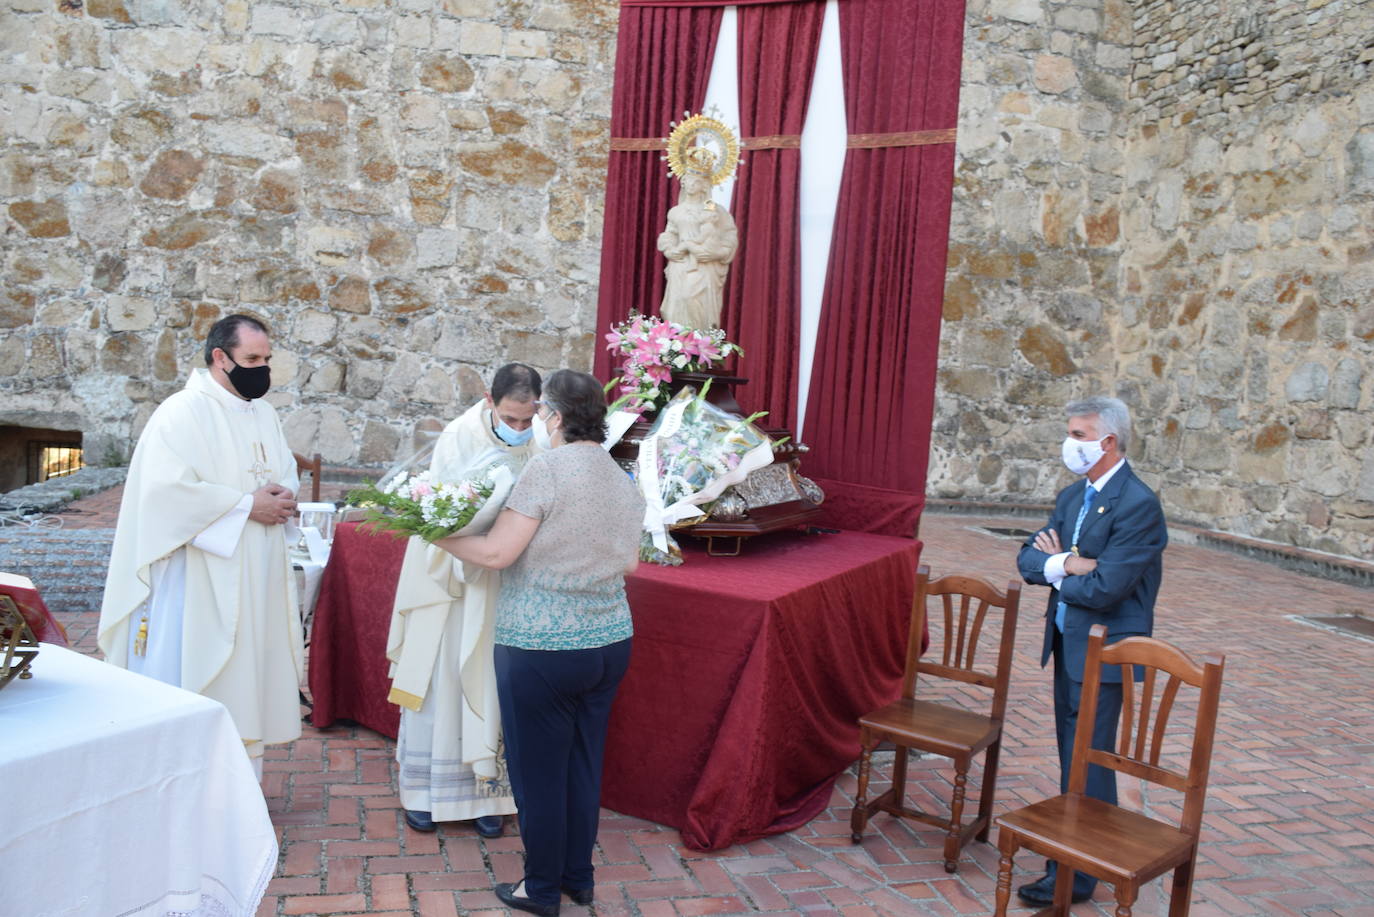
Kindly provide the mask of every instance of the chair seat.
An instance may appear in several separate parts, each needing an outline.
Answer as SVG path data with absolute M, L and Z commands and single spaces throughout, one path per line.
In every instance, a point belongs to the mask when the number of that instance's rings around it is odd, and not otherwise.
M 1130 878 L 1138 882 L 1147 881 L 1190 859 L 1195 839 L 1174 826 L 1086 796 L 1061 795 L 1025 807 L 997 818 L 998 825 L 1019 835 L 1024 845 L 1049 858 L 1072 863 L 1103 879 Z
M 974 754 L 990 745 L 1000 733 L 1000 723 L 992 718 L 959 708 L 907 698 L 902 698 L 859 719 L 860 727 L 873 731 L 898 744 L 917 747 L 949 757 Z

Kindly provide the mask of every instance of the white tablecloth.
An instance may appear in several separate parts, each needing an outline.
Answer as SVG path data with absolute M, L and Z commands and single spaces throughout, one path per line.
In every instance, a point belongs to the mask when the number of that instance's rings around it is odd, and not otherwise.
M 297 596 L 298 608 L 307 643 L 320 590 L 323 572 L 326 565 L 326 561 L 315 561 L 308 557 L 293 553 L 291 557 L 293 568 L 297 578 Z
M 156 917 L 192 915 L 252 917 L 276 866 L 278 845 L 260 787 L 226 708 L 216 702 L 59 647 L 43 644 L 33 666 L 33 679 L 12 681 L 0 695 L 0 912 L 17 917 Z

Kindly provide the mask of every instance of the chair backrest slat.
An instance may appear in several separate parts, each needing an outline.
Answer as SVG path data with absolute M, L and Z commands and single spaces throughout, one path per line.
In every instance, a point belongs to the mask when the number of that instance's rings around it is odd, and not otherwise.
M 1182 679 L 1172 676 L 1168 680 L 1162 695 L 1155 725 L 1153 729 L 1153 742 L 1149 760 L 1151 764 L 1157 765 L 1161 756 L 1164 737 L 1175 700 L 1182 683 Z
M 1122 756 L 1130 756 L 1133 742 L 1135 723 L 1134 714 L 1137 705 L 1135 699 L 1135 684 L 1131 674 L 1133 670 L 1131 666 L 1122 666 L 1122 715 L 1119 732 L 1119 751 Z
M 975 664 L 975 656 L 991 604 L 985 600 L 979 600 L 973 613 L 970 629 L 970 636 L 967 646 L 967 653 L 962 664 L 967 668 L 973 668 Z M 971 601 L 971 596 L 966 598 Z
M 955 595 L 947 593 L 941 596 L 944 613 L 944 626 L 946 634 L 956 632 L 953 601 Z M 947 639 L 942 643 L 942 661 L 947 666 L 954 665 L 958 656 L 952 645 L 951 641 Z
M 1088 749 L 1088 763 L 1096 764 L 1182 792 L 1188 789 L 1188 775 L 1152 765 L 1132 756 L 1116 754 L 1098 749 Z
M 956 666 L 964 666 L 964 658 L 966 642 L 968 635 L 968 615 L 971 598 L 968 594 L 959 595 L 957 621 L 955 625 L 955 640 L 951 655 Z
M 1145 670 L 1140 692 L 1141 696 L 1138 719 L 1135 720 L 1138 731 L 1134 758 L 1143 759 L 1145 755 L 1144 749 L 1150 732 L 1150 714 L 1154 699 L 1157 670 L 1152 667 Z M 1134 679 L 1134 666 L 1124 664 L 1121 668 L 1123 684 Z
M 945 678 L 977 686 L 993 688 L 996 683 L 995 674 L 979 672 L 956 666 L 948 666 L 938 663 L 922 663 L 920 668 L 921 674 L 940 678 Z

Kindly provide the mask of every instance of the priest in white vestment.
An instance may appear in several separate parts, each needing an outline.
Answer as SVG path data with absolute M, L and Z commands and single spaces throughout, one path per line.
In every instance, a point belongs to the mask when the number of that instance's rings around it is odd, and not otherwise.
M 400 798 L 407 823 L 417 831 L 434 831 L 437 822 L 473 820 L 481 835 L 494 838 L 503 832 L 503 816 L 517 811 L 504 763 L 493 659 L 493 616 L 500 585 L 500 572 L 466 564 L 420 538 L 410 538 L 398 582 L 387 646 L 393 682 L 388 699 L 402 708 L 397 747 Z M 531 420 L 536 411 L 541 382 L 537 371 L 516 362 L 499 368 L 487 396 L 445 427 L 435 444 L 429 468 L 435 481 L 455 482 L 496 456 L 517 472 L 538 448 L 532 441 Z
M 232 315 L 213 325 L 205 346 L 206 369 L 194 369 L 184 389 L 168 398 L 153 412 L 134 450 L 122 498 L 98 629 L 98 643 L 107 661 L 218 700 L 226 706 L 260 777 L 263 746 L 300 737 L 299 686 L 303 669 L 303 638 L 288 555 L 287 524 L 295 513 L 296 465 L 273 406 L 261 399 L 270 386 L 271 345 L 265 325 L 250 316 Z

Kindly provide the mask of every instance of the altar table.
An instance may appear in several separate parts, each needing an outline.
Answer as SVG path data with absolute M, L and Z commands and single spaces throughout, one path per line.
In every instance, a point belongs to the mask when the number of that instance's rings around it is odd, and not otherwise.
M 711 557 L 699 549 L 685 548 L 686 564 L 672 569 L 644 563 L 626 581 L 636 626 L 631 665 L 617 698 L 608 735 L 602 801 L 610 809 L 679 828 L 688 847 L 707 850 L 800 827 L 826 808 L 835 777 L 859 757 L 857 717 L 897 697 L 900 686 L 920 543 L 911 539 L 845 532 L 833 534 L 780 533 L 749 540 L 739 557 Z
M 0 770 L 5 791 L 4 816 L 0 821 L 0 912 L 8 914 L 66 914 L 94 917 L 161 917 L 166 914 L 253 916 L 277 863 L 278 845 L 261 790 L 227 709 L 220 703 L 51 644 L 43 644 L 32 665 L 33 679 L 12 681 L 0 694 Z
M 857 717 L 895 698 L 899 690 L 920 543 L 910 539 L 850 532 L 809 535 L 787 531 L 751 539 L 738 557 L 711 557 L 686 538 L 686 564 L 672 568 L 643 564 L 626 581 L 635 627 L 631 664 L 613 710 L 606 752 L 602 801 L 609 809 L 679 828 L 689 848 L 712 849 L 798 827 L 825 809 L 835 777 L 858 757 Z M 309 666 L 317 727 L 347 717 L 394 738 L 400 715 L 384 700 L 389 687 L 383 648 L 405 540 L 363 533 L 353 523 L 338 528 L 317 607 Z

